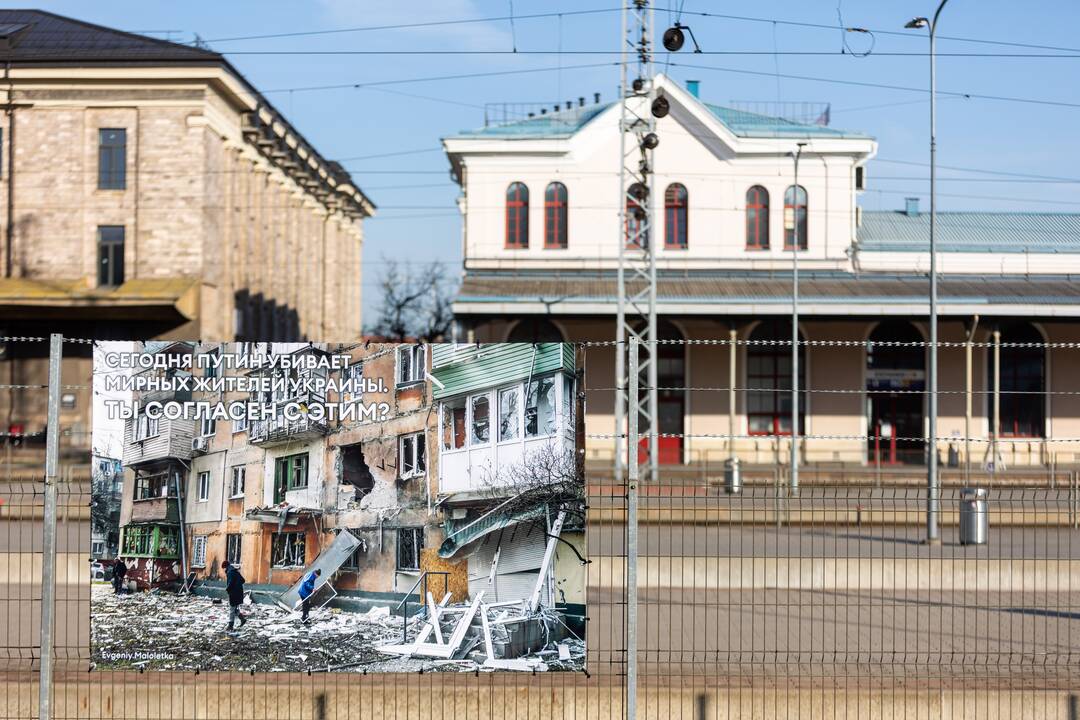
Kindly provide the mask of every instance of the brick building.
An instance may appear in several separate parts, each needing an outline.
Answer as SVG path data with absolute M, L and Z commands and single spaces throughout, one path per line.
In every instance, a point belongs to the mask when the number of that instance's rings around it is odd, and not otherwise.
M 174 44 L 38 11 L 1 10 L 0 49 L 7 66 L 0 93 L 4 100 L 0 185 L 0 336 L 39 336 L 54 331 L 77 337 L 136 339 L 159 337 L 243 340 L 356 339 L 360 334 L 362 222 L 375 208 L 339 164 L 325 159 L 222 55 L 203 48 Z M 0 394 L 3 431 L 28 434 L 23 443 L 44 442 L 45 394 L 18 390 Z M 0 383 L 34 385 L 45 381 L 47 342 L 0 344 Z M 78 453 L 88 448 L 89 390 L 73 391 L 64 408 L 65 441 Z M 66 347 L 65 370 L 71 383 L 90 377 L 89 348 Z

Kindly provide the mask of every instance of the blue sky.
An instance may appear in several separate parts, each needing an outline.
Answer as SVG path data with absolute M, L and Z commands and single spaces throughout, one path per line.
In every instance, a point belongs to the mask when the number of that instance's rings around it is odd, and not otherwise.
M 483 124 L 484 103 L 556 103 L 600 92 L 604 101 L 616 98 L 618 78 L 615 55 L 532 54 L 536 51 L 617 51 L 620 13 L 568 14 L 583 10 L 615 10 L 617 2 L 597 0 L 417 0 L 410 2 L 239 0 L 176 3 L 117 0 L 93 3 L 73 1 L 41 2 L 40 8 L 109 26 L 184 42 L 198 35 L 231 60 L 327 158 L 340 159 L 379 208 L 377 217 L 366 222 L 364 323 L 373 320 L 380 260 L 395 251 L 411 259 L 436 259 L 460 268 L 460 222 L 439 137 Z M 928 103 L 926 94 L 783 77 L 793 75 L 918 88 L 928 87 L 928 58 L 885 54 L 926 52 L 926 33 L 901 30 L 908 18 L 932 14 L 936 1 L 886 2 L 760 0 L 752 5 L 700 0 L 658 0 L 655 24 L 660 28 L 674 21 L 679 6 L 705 52 L 754 51 L 752 55 L 657 55 L 658 67 L 679 80 L 700 79 L 702 98 L 718 104 L 739 101 L 832 103 L 832 126 L 874 134 L 881 145 L 862 204 L 869 209 L 899 209 L 906 194 L 927 197 Z M 950 0 L 939 26 L 938 90 L 1069 103 L 1076 107 L 971 98 L 939 98 L 938 131 L 940 208 L 1080 212 L 1080 184 L 1047 182 L 1047 178 L 1080 178 L 1080 149 L 1075 130 L 1080 120 L 1080 53 L 947 40 L 948 36 L 1079 49 L 1080 3 L 1070 1 L 1019 3 L 1002 0 Z M 482 20 L 469 24 L 253 40 L 226 40 L 235 37 L 461 19 Z M 404 82 L 372 88 L 305 90 L 301 88 L 533 68 L 544 71 L 498 77 Z M 838 13 L 844 24 L 901 34 L 875 33 L 870 57 L 837 54 L 842 44 Z M 1071 58 L 950 57 L 946 53 L 1058 53 Z M 829 26 L 824 28 L 703 16 L 699 12 Z M 848 34 L 849 48 L 860 53 L 869 48 L 870 36 Z M 266 52 L 358 50 L 367 54 L 261 54 Z M 1040 176 L 1036 178 L 946 170 L 947 166 Z M 524 15 L 561 12 L 564 16 L 528 20 Z M 829 55 L 779 55 L 775 52 L 823 52 Z M 386 54 L 404 50 L 434 51 L 416 55 Z M 482 55 L 460 54 L 466 50 L 499 51 Z M 511 14 L 517 20 L 481 21 Z

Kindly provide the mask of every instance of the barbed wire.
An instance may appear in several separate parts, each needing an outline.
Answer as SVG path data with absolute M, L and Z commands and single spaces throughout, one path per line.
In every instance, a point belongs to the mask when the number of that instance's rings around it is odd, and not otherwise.
M 1020 437 L 1006 436 L 992 437 L 953 435 L 930 438 L 923 436 L 888 436 L 889 440 L 926 443 L 932 440 L 938 442 L 959 442 L 968 441 L 978 443 L 1030 443 L 1035 442 L 1058 443 L 1080 443 L 1080 437 Z M 637 434 L 639 440 L 653 437 L 660 438 L 687 439 L 751 439 L 755 440 L 772 439 L 784 440 L 792 438 L 790 434 L 759 433 L 755 434 L 751 433 L 651 433 L 644 431 Z M 800 434 L 796 436 L 798 440 L 831 440 L 872 441 L 886 436 L 851 434 L 843 435 Z M 585 438 L 601 440 L 626 439 L 630 436 L 626 433 L 615 434 L 593 433 L 586 433 Z

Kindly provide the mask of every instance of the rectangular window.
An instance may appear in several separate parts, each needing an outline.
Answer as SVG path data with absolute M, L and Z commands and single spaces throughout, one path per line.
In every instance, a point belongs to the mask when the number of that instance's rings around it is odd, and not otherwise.
M 286 491 L 306 488 L 308 484 L 308 453 L 303 453 L 295 455 L 277 458 L 275 464 L 275 504 L 284 501 Z
M 231 468 L 230 493 L 230 497 L 234 498 L 243 496 L 245 492 L 245 482 L 246 468 L 243 466 L 235 466 Z
M 424 544 L 424 537 L 423 528 L 398 528 L 397 558 L 397 571 L 418 571 L 420 567 L 420 557 Z
M 220 350 L 215 348 L 204 354 L 208 356 L 204 370 L 204 377 L 209 378 L 215 378 L 219 376 L 219 365 L 214 363 L 220 362 Z
M 520 386 L 499 390 L 499 441 L 508 441 L 518 439 L 520 422 Z
M 207 536 L 194 536 L 192 539 L 192 565 L 195 567 L 205 567 L 206 563 L 206 556 Z
M 203 417 L 200 422 L 200 435 L 203 437 L 212 437 L 216 432 L 216 419 Z
M 305 537 L 303 532 L 286 532 L 272 534 L 271 564 L 272 568 L 287 568 L 304 567 L 306 558 L 305 547 Z
M 118 287 L 124 283 L 124 262 L 125 226 L 108 225 L 98 227 L 98 285 L 102 287 Z
M 464 448 L 466 444 L 466 407 L 464 397 L 444 402 L 442 409 L 442 441 L 444 450 L 455 450 Z
M 475 445 L 480 444 L 487 444 L 490 440 L 489 405 L 489 398 L 487 394 L 473 396 L 471 399 L 471 412 L 472 416 L 471 429 L 471 444 Z
M 426 469 L 425 446 L 425 436 L 423 432 L 400 436 L 399 441 L 399 478 L 407 478 L 424 475 Z
M 232 430 L 233 433 L 243 432 L 248 430 L 248 418 L 246 414 L 233 421 Z
M 91 554 L 96 557 L 104 554 L 104 543 L 100 541 L 92 541 L 92 547 Z
M 550 435 L 554 433 L 555 427 L 555 393 L 554 376 L 550 376 L 531 381 L 526 388 L 525 413 L 525 437 L 534 437 Z
M 123 529 L 123 555 L 133 555 L 146 556 L 151 554 L 152 547 L 153 531 L 152 526 L 136 525 L 138 526 L 128 526 Z
M 209 500 L 210 478 L 210 472 L 208 471 L 198 472 L 197 481 L 197 500 L 200 502 L 205 502 Z
M 99 153 L 98 188 L 108 190 L 118 189 L 122 190 L 126 188 L 126 129 L 104 128 L 99 130 Z
M 230 564 L 236 565 L 240 565 L 241 561 L 242 540 L 240 534 L 228 534 L 226 537 L 226 558 Z
M 426 354 L 424 345 L 408 345 L 397 348 L 397 386 L 407 385 L 424 381 L 426 366 Z
M 139 500 L 154 499 L 168 497 L 170 490 L 168 472 L 163 472 L 150 475 L 136 472 L 134 495 L 134 499 Z
M 159 435 L 159 417 L 150 418 L 144 413 L 136 417 L 135 438 L 136 441 L 142 441 Z
M 342 567 L 347 570 L 356 571 L 360 570 L 362 556 L 367 553 L 365 545 L 361 544 L 353 552 L 345 562 Z
M 341 373 L 343 384 L 348 384 L 346 389 L 342 389 L 342 403 L 359 402 L 362 398 L 361 386 L 363 374 L 363 364 L 357 363 L 342 369 Z

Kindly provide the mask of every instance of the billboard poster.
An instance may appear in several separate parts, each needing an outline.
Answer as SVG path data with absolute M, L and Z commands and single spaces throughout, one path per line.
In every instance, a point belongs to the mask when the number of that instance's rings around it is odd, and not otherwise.
M 101 342 L 94 348 L 94 453 L 114 457 L 108 482 L 92 484 L 92 532 L 114 539 L 114 549 L 95 559 L 91 573 L 91 650 L 95 668 L 263 672 L 576 671 L 585 665 L 586 571 L 582 367 L 579 349 L 571 344 L 204 343 L 191 341 Z

